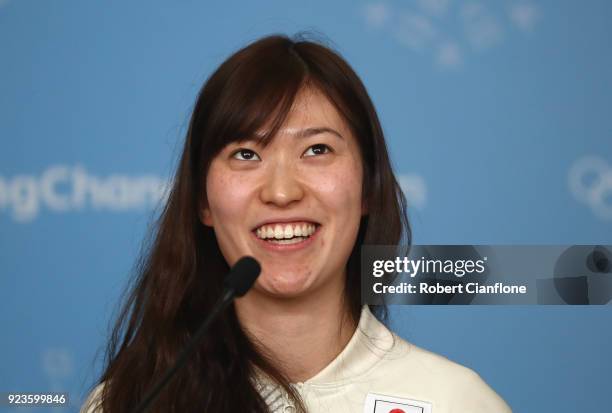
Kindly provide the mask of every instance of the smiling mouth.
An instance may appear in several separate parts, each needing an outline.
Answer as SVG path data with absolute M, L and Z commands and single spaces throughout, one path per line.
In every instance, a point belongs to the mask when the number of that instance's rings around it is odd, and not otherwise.
M 285 245 L 297 244 L 307 240 L 315 233 L 320 225 L 312 222 L 297 222 L 293 223 L 264 224 L 253 231 L 257 238 L 272 244 Z

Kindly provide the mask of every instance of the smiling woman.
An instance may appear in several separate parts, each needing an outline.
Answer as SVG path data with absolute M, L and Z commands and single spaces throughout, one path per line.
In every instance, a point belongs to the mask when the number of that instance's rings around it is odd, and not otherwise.
M 304 297 L 314 294 L 341 297 L 344 284 L 346 261 L 353 248 L 364 209 L 362 202 L 362 162 L 357 140 L 330 101 L 314 87 L 305 85 L 297 95 L 287 118 L 272 140 L 265 145 L 251 139 L 230 144 L 213 159 L 206 180 L 207 205 L 203 210 L 203 223 L 213 227 L 220 248 L 227 262 L 234 263 L 243 255 L 255 256 L 261 262 L 263 271 L 253 293 L 236 303 L 237 313 L 254 314 L 249 309 L 260 307 L 262 298 L 273 295 L 285 297 Z
M 385 309 L 360 305 L 360 249 L 363 244 L 388 245 L 411 239 L 404 199 L 391 169 L 382 130 L 370 98 L 356 74 L 338 54 L 315 42 L 272 36 L 260 40 L 235 53 L 214 72 L 199 94 L 170 196 L 158 224 L 155 237 L 109 343 L 106 367 L 99 384 L 84 407 L 84 411 L 129 412 L 173 363 L 221 293 L 223 274 L 244 255 L 252 255 L 260 262 L 263 270 L 253 289 L 222 314 L 187 365 L 159 397 L 152 410 L 158 412 L 274 412 L 279 411 L 322 412 L 509 412 L 507 405 L 472 371 L 410 344 L 390 332 L 378 319 L 384 319 Z

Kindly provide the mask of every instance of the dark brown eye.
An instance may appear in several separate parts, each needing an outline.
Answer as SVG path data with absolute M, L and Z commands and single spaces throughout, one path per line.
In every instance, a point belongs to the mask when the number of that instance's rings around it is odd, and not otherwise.
M 234 159 L 248 161 L 255 160 L 260 160 L 259 156 L 253 151 L 248 149 L 240 149 L 235 152 L 234 152 L 232 156 Z
M 308 148 L 306 152 L 305 151 L 304 156 L 311 156 L 322 155 L 331 152 L 331 150 L 328 145 L 322 144 L 317 144 Z

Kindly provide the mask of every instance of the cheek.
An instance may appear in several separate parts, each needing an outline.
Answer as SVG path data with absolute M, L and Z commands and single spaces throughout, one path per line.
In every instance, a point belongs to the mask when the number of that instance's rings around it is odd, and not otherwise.
M 207 179 L 206 187 L 211 223 L 212 226 L 221 228 L 238 224 L 240 216 L 244 215 L 245 207 L 249 200 L 248 184 L 244 179 L 240 179 L 236 175 L 225 173 L 217 168 L 211 167 Z
M 310 175 L 309 185 L 324 204 L 335 211 L 343 212 L 347 221 L 351 219 L 352 215 L 361 216 L 362 197 L 362 173 L 361 168 L 350 164 L 348 165 L 338 165 L 338 167 L 315 172 Z

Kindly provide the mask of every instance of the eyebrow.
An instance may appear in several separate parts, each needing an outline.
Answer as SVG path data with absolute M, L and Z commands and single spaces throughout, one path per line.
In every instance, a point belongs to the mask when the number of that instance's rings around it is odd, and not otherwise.
M 345 138 L 337 131 L 329 127 L 311 127 L 295 131 L 292 130 L 288 131 L 290 134 L 298 138 L 308 138 L 320 134 L 325 133 L 329 133 L 343 140 Z M 264 137 L 263 133 L 259 132 L 255 134 L 255 138 L 248 138 L 240 141 L 259 141 Z
M 341 139 L 345 138 L 337 131 L 331 128 L 327 127 L 312 127 L 300 130 L 295 133 L 295 136 L 299 138 L 307 138 L 319 134 L 325 133 L 329 133 L 336 136 Z

